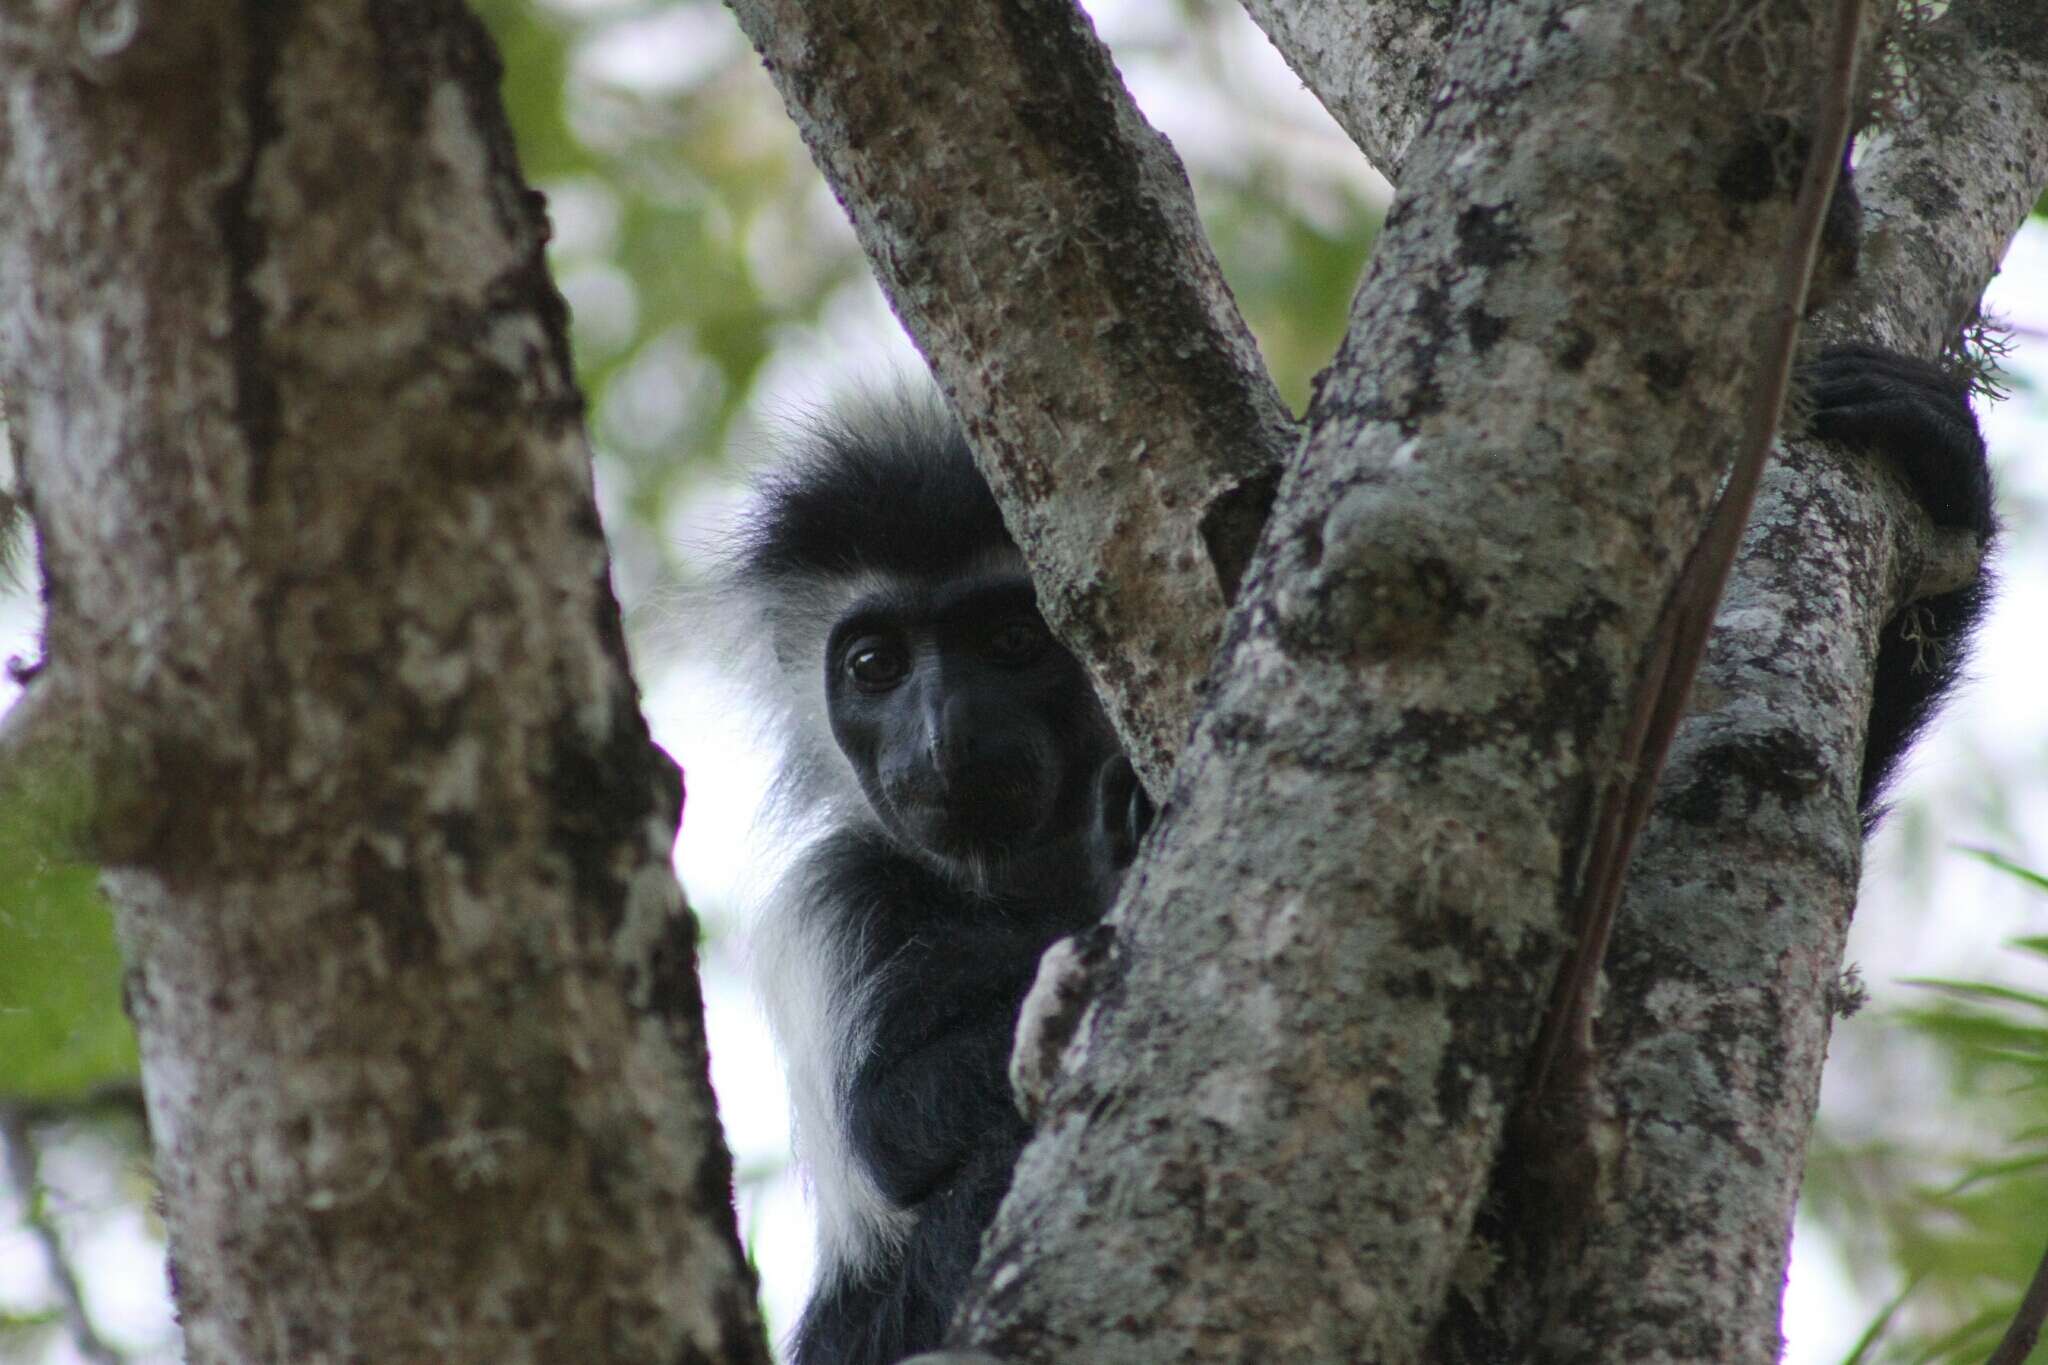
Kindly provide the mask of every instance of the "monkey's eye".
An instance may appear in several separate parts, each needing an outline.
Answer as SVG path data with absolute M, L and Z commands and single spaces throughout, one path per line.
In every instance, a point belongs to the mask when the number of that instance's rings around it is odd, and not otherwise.
M 854 642 L 843 654 L 844 671 L 857 687 L 865 691 L 882 691 L 893 687 L 905 677 L 909 668 L 908 655 L 898 643 L 879 637 L 865 637 Z
M 990 636 L 987 647 L 990 656 L 998 663 L 1013 666 L 1021 666 L 1036 660 L 1051 643 L 1051 637 L 1043 623 L 1034 619 L 1018 619 L 1003 624 Z

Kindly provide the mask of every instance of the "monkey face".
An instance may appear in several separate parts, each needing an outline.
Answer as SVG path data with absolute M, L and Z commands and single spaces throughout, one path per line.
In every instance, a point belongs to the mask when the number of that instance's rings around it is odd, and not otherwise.
M 831 630 L 826 649 L 826 691 L 833 734 L 883 827 L 913 851 L 949 868 L 974 872 L 1074 835 L 1091 823 L 1095 775 L 1116 751 L 1109 727 L 1077 661 L 1052 637 L 1038 614 L 1028 578 L 1006 573 L 943 578 L 930 583 L 892 582 L 852 605 Z

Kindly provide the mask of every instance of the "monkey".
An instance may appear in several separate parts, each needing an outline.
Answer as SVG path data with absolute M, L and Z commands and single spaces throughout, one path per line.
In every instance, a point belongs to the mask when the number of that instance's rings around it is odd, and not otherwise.
M 769 680 L 788 741 L 771 799 L 784 820 L 814 834 L 766 898 L 752 954 L 791 1083 L 797 1148 L 818 1208 L 821 1276 L 794 1338 L 798 1365 L 876 1365 L 938 1345 L 1030 1129 L 1011 1095 L 1006 1072 L 1017 1013 L 1045 948 L 1102 917 L 1153 811 L 1080 662 L 1053 638 L 1038 610 L 1030 577 L 956 426 L 936 400 L 878 403 L 813 430 L 800 448 L 757 485 L 730 559 L 728 590 L 756 652 L 749 673 Z
M 804 844 L 764 900 L 754 963 L 790 1078 L 798 1156 L 811 1181 L 819 1219 L 820 1275 L 793 1338 L 796 1365 L 880 1365 L 940 1345 L 1030 1130 L 1009 1089 L 1007 1067 L 1020 1007 L 1045 948 L 1105 915 L 1155 813 L 1081 664 L 1046 628 L 1027 569 L 958 427 L 935 398 L 869 404 L 818 426 L 758 484 L 724 572 L 731 608 L 757 658 L 746 671 L 769 695 L 786 743 L 772 802 Z M 1963 385 L 1941 368 L 1866 346 L 1833 347 L 1801 368 L 1811 432 L 1894 461 L 1937 524 L 1965 528 L 1987 543 L 1995 531 L 1984 448 Z M 1867 824 L 1899 759 L 1952 683 L 1987 593 L 1982 583 L 1913 606 L 1886 627 L 1859 790 Z

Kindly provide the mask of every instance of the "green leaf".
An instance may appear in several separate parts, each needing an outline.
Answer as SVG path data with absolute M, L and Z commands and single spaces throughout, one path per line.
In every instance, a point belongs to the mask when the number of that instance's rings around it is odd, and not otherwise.
M 1841 1365 L 1863 1365 L 1870 1352 L 1882 1338 L 1899 1310 L 1918 1285 L 1918 1280 L 1909 1280 L 1899 1292 L 1882 1307 L 1844 1359 Z
M 58 860 L 36 847 L 18 821 L 0 826 L 0 1098 L 55 1100 L 78 1098 L 97 1087 L 137 1076 L 138 1060 L 132 1028 L 120 1006 L 121 961 L 108 908 L 99 893 L 95 868 Z
M 1969 846 L 1962 846 L 1962 851 L 1999 870 L 2007 873 L 2027 883 L 2042 892 L 2048 893 L 2048 876 L 2020 864 L 1989 848 Z
M 2048 1012 L 2048 996 L 1989 983 L 1936 978 L 1908 978 L 1902 984 L 1938 991 L 1962 999 L 2010 1003 Z

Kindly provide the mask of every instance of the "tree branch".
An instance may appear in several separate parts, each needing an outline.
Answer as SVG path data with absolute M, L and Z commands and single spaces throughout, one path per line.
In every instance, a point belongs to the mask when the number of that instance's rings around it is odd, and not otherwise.
M 1689 698 L 1784 409 L 1821 236 L 1850 136 L 1863 31 L 1863 0 L 1836 0 L 1828 59 L 1790 234 L 1779 259 L 1776 308 L 1759 340 L 1759 353 L 1736 458 L 1706 525 L 1685 563 L 1650 646 L 1623 746 L 1623 778 L 1600 799 L 1593 850 L 1584 877 L 1579 936 L 1560 976 L 1555 999 L 1535 1048 L 1524 1106 L 1540 1111 L 1552 1097 L 1545 1092 L 1560 1051 L 1569 1050 L 1567 1089 L 1576 1093 L 1591 1065 L 1591 1024 L 1594 990 L 1637 839 L 1646 821 L 1670 745 Z
M 1975 317 L 1983 287 L 2048 178 L 2048 3 L 2039 0 L 1959 0 L 1933 23 L 1909 55 L 1924 68 L 1917 103 L 1867 141 L 1857 175 L 1867 226 L 1858 274 L 1849 292 L 1825 317 L 1907 353 L 1933 357 L 1949 349 L 1961 325 Z
M 1568 886 L 1587 855 L 1594 795 L 1620 768 L 1624 696 L 1731 451 L 1724 417 L 1747 378 L 1747 351 L 1775 300 L 1744 262 L 1781 248 L 1792 222 L 1792 187 L 1772 180 L 1731 209 L 1720 184 L 1786 102 L 1804 108 L 1815 38 L 1793 6 L 1775 7 L 1766 48 L 1714 42 L 1725 6 L 1619 12 L 1539 5 L 1487 6 L 1453 44 L 1443 85 L 1460 90 L 1423 127 L 1339 360 L 1319 386 L 1304 454 L 1290 467 L 1165 812 L 1116 914 L 1116 982 L 1080 1020 L 1040 1129 L 990 1237 L 983 1281 L 964 1314 L 964 1339 L 1022 1359 L 1052 1359 L 1084 1342 L 1090 1355 L 1142 1363 L 1203 1352 L 1263 1358 L 1415 1360 L 1465 1268 L 1459 1262 L 1567 935 Z M 1754 56 L 1784 75 L 1779 89 L 1761 90 Z
M 489 38 L 461 3 L 276 5 L 193 0 L 175 5 L 11 6 L 53 31 L 51 44 L 0 46 L 0 382 L 46 569 L 45 663 L 10 729 L 10 775 L 46 783 L 71 745 L 85 748 L 104 884 L 115 903 L 187 1356 L 195 1364 L 292 1359 L 765 1363 L 769 1355 L 730 1202 L 730 1170 L 708 1082 L 692 921 L 669 865 L 679 789 L 638 712 L 595 505 L 563 304 L 546 274 L 543 205 L 520 179 Z M 91 24 L 92 84 L 66 58 L 65 23 Z
M 1902 482 L 1855 454 L 1800 439 L 1768 471 L 1688 716 L 1680 728 L 1614 931 L 1590 1084 L 1582 1184 L 1570 1218 L 1528 1219 L 1518 1171 L 1501 1172 L 1472 1262 L 1492 1267 L 1455 1306 L 1433 1359 L 1481 1362 L 1508 1352 L 1587 1361 L 1671 1358 L 1774 1362 L 1787 1237 L 1819 1085 L 1861 851 L 1855 792 L 1878 628 L 1909 600 L 1968 581 L 1982 552 L 1972 536 L 1932 531 Z M 1858 174 L 1868 231 L 1854 287 L 1815 324 L 1832 337 L 1880 338 L 1932 356 L 1969 315 L 2048 171 L 2048 28 L 2021 22 L 1983 42 L 1983 9 L 1966 3 L 1944 19 L 1949 63 L 1906 128 L 1874 143 Z M 1572 1305 L 1544 1321 L 1541 1304 Z
M 1246 0 L 1245 8 L 1312 93 L 1383 175 L 1398 186 L 1407 154 L 1442 78 L 1446 50 L 1460 11 L 1457 0 L 1366 0 L 1362 3 L 1317 4 L 1294 0 Z
M 1196 694 L 1270 499 L 1274 471 L 1295 443 L 1295 426 L 1267 376 L 1200 229 L 1185 174 L 1164 139 L 1143 121 L 1085 15 L 1069 0 L 1030 0 L 982 9 L 939 0 L 739 0 L 733 6 L 769 68 L 815 159 L 850 215 L 885 291 L 952 400 L 1034 571 L 1046 617 L 1089 667 L 1148 786 L 1159 792 L 1187 730 Z

